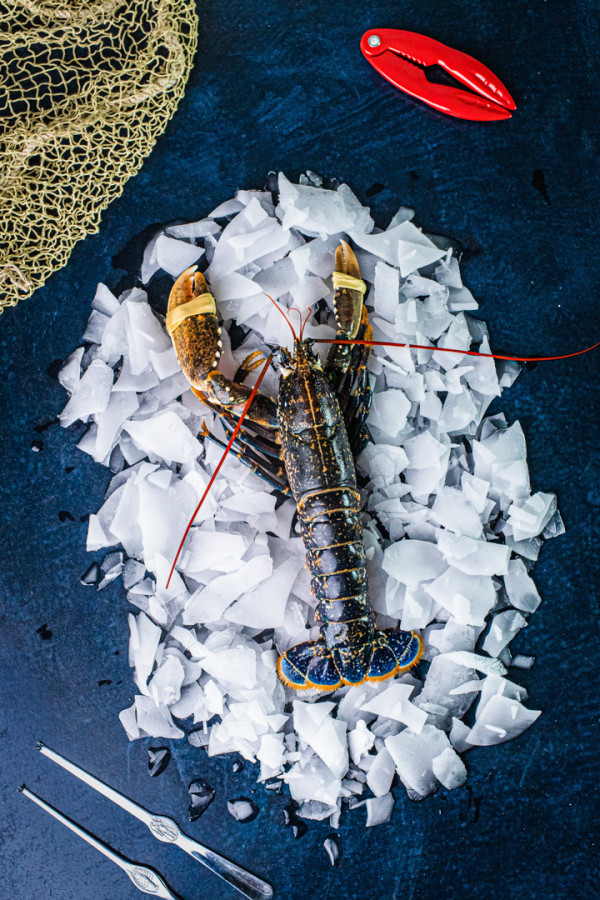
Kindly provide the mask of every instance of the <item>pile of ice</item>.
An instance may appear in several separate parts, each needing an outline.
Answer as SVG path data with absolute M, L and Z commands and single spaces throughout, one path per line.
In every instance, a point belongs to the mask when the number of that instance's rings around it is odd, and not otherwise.
M 368 424 L 373 438 L 356 463 L 364 480 L 364 518 L 371 600 L 380 626 L 419 630 L 426 644 L 425 662 L 414 672 L 389 681 L 312 696 L 286 692 L 276 677 L 275 660 L 284 649 L 318 634 L 302 542 L 293 529 L 294 503 L 271 494 L 265 483 L 233 457 L 226 462 L 192 530 L 169 590 L 164 586 L 180 537 L 222 453 L 216 443 L 198 437 L 203 422 L 222 439 L 221 422 L 188 390 L 160 316 L 148 304 L 146 292 L 137 286 L 117 297 L 99 284 L 82 346 L 71 355 L 59 377 L 71 397 L 60 419 L 65 427 L 79 419 L 90 424 L 78 446 L 114 472 L 102 509 L 90 517 L 87 548 L 91 553 L 114 547 L 103 560 L 101 587 L 121 575 L 130 603 L 130 661 L 139 693 L 120 718 L 130 740 L 148 736 L 187 739 L 210 755 L 236 752 L 260 765 L 260 781 L 285 781 L 304 818 L 339 818 L 342 803 L 366 805 L 369 826 L 389 819 L 393 805 L 392 784 L 396 772 L 411 798 L 420 800 L 440 786 L 456 788 L 468 778 L 461 754 L 473 747 L 501 743 L 519 735 L 541 714 L 522 705 L 527 692 L 506 674 L 533 664 L 532 657 L 513 656 L 509 647 L 541 600 L 529 573 L 543 539 L 563 531 L 554 495 L 530 491 L 524 435 L 518 422 L 509 426 L 503 415 L 484 417 L 489 404 L 519 374 L 517 364 L 436 351 L 436 346 L 490 351 L 486 325 L 468 315 L 478 305 L 461 280 L 458 263 L 448 242 L 429 238 L 411 222 L 413 212 L 403 207 L 382 231 L 346 185 L 326 191 L 312 173 L 296 186 L 280 174 L 277 206 L 270 191 L 241 191 L 200 222 L 164 228 L 148 244 L 139 278 L 144 285 L 162 268 L 174 278 L 194 262 L 205 271 L 224 322 L 221 368 L 228 377 L 254 348 L 290 344 L 290 330 L 264 293 L 303 311 L 316 304 L 320 315 L 306 327 L 308 336 L 333 336 L 331 273 L 340 237 L 354 246 L 368 290 L 366 299 L 376 339 L 425 344 L 430 350 L 376 348 L 369 364 L 374 395 Z M 263 390 L 276 396 L 278 376 L 269 372 Z M 234 319 L 238 345 L 232 352 L 227 335 Z

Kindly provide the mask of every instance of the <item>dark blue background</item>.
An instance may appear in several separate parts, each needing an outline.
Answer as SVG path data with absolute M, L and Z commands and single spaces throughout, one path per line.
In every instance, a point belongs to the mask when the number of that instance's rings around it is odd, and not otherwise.
M 515 742 L 467 753 L 468 787 L 411 804 L 400 787 L 391 823 L 365 831 L 363 809 L 342 819 L 343 859 L 340 869 L 331 869 L 322 846 L 328 823 L 316 823 L 299 842 L 281 825 L 283 802 L 256 788 L 253 766 L 234 776 L 231 758 L 209 760 L 184 742 L 176 743 L 167 773 L 152 781 L 145 772 L 147 743 L 129 744 L 116 716 L 131 700 L 134 688 L 127 660 L 126 602 L 120 581 L 100 594 L 78 582 L 92 558 L 85 553 L 86 516 L 100 507 L 110 474 L 74 447 L 81 428 L 34 430 L 56 417 L 67 396 L 46 370 L 79 346 L 97 281 L 115 287 L 139 263 L 134 237 L 153 223 L 200 218 L 239 187 L 260 188 L 269 169 L 282 169 L 294 180 L 306 168 L 347 181 L 363 202 L 375 181 L 385 187 L 369 201 L 378 224 L 385 225 L 400 203 L 416 208 L 418 225 L 459 239 L 467 249 L 462 275 L 479 301 L 497 350 L 522 354 L 558 353 L 584 346 L 599 337 L 597 240 L 599 106 L 598 5 L 595 1 L 465 0 L 318 4 L 272 0 L 199 3 L 200 47 L 184 101 L 142 169 L 105 213 L 100 232 L 79 243 L 66 267 L 1 320 L 3 549 L 1 571 L 2 790 L 0 895 L 18 900 L 41 896 L 69 900 L 127 900 L 138 895 L 126 876 L 14 791 L 22 780 L 130 858 L 154 864 L 187 900 L 233 898 L 235 893 L 179 851 L 157 844 L 142 826 L 34 752 L 39 737 L 144 804 L 185 824 L 188 781 L 202 776 L 216 788 L 217 796 L 205 816 L 186 830 L 273 881 L 278 897 L 401 900 L 598 897 L 598 566 L 598 352 L 566 363 L 545 363 L 524 374 L 496 406 L 524 424 L 533 489 L 556 491 L 568 533 L 544 547 L 535 577 L 545 602 L 512 646 L 538 658 L 533 670 L 519 676 L 530 692 L 529 705 L 545 714 Z M 361 33 L 376 25 L 426 33 L 483 61 L 505 82 L 519 108 L 508 122 L 479 125 L 440 116 L 400 94 L 376 74 L 358 52 Z M 252 795 L 262 810 L 253 824 L 239 825 L 225 812 L 228 798 Z M 31 452 L 34 439 L 44 442 L 40 453 Z

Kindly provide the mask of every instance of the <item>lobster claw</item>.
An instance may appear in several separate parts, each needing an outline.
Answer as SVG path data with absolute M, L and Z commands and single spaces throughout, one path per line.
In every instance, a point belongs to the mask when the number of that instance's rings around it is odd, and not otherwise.
M 449 47 L 431 38 L 416 33 L 393 29 L 372 29 L 364 34 L 361 40 L 361 51 L 374 68 L 391 83 L 411 96 L 424 102 L 441 112 L 458 118 L 480 121 L 490 121 L 510 118 L 517 105 L 506 88 L 493 72 L 469 55 Z M 435 65 L 439 66 L 461 83 L 476 93 L 471 93 L 456 87 L 434 83 L 427 79 L 424 69 Z

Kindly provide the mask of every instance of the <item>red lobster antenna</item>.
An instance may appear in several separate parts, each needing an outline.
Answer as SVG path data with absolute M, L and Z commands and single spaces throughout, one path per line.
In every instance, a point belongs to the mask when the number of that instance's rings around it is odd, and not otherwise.
M 300 310 L 296 307 L 292 307 L 287 311 L 290 313 L 294 312 L 298 314 L 300 322 L 300 340 L 302 340 L 305 326 L 311 313 L 311 307 L 308 308 L 306 316 L 303 321 Z M 287 313 L 283 309 L 271 296 L 265 293 L 265 295 L 274 305 L 286 320 L 294 336 L 294 340 L 298 339 Z
M 443 352 L 456 353 L 463 355 L 474 356 L 504 360 L 523 362 L 554 361 L 579 356 L 600 347 L 600 341 L 584 349 L 566 354 L 553 356 L 545 356 L 523 357 L 496 354 L 427 345 L 421 345 L 402 342 L 387 342 L 371 340 L 351 339 L 315 339 L 315 343 L 323 343 L 349 345 L 360 345 L 405 348 L 428 350 Z
M 238 434 L 243 421 L 257 393 L 262 380 L 267 371 L 272 359 L 273 354 L 270 354 L 245 404 L 244 408 L 231 436 L 224 452 L 187 526 L 180 543 L 170 571 L 166 586 L 168 588 L 178 559 L 188 534 L 198 513 L 206 498 L 234 441 Z
M 297 336 L 289 317 L 280 305 L 269 295 L 265 293 L 264 295 L 270 300 L 286 321 L 291 330 L 295 340 L 297 340 Z M 289 310 L 289 312 L 296 311 L 300 316 L 300 311 L 295 308 L 293 308 Z

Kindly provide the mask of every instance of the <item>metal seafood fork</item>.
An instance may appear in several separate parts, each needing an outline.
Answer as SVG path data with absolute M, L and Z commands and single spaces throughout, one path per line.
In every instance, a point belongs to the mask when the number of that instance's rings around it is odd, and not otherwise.
M 251 900 L 268 900 L 273 897 L 273 889 L 271 885 L 183 833 L 171 818 L 154 814 L 40 742 L 36 746 L 41 753 L 144 823 L 158 840 L 174 844 L 204 865 Z M 126 871 L 131 880 L 141 891 L 170 900 L 179 900 L 152 869 L 134 864 L 120 856 L 24 787 L 22 792 L 97 849 Z

